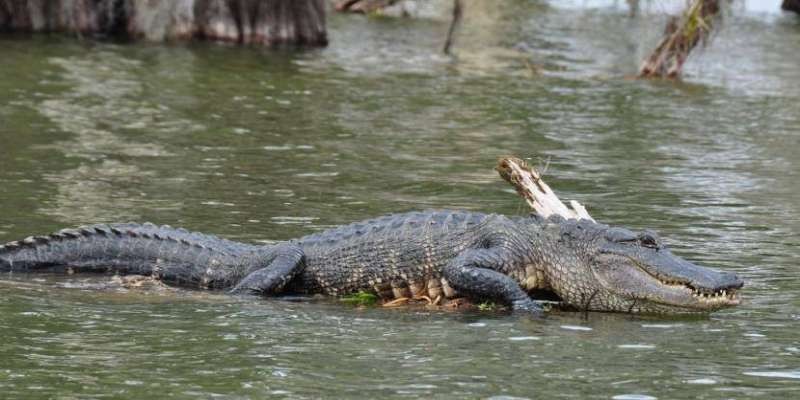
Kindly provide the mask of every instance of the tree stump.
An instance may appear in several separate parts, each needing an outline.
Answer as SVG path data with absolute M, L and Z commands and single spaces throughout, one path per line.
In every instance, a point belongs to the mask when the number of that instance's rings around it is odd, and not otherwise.
M 325 13 L 325 0 L 31 0 L 27 1 L 11 0 L 0 0 L 0 31 L 13 32 L 62 32 L 86 36 L 165 41 L 200 39 L 267 46 L 292 45 L 323 46 L 327 44 Z
M 800 0 L 784 0 L 781 7 L 783 10 L 792 11 L 797 12 L 795 13 L 800 13 Z

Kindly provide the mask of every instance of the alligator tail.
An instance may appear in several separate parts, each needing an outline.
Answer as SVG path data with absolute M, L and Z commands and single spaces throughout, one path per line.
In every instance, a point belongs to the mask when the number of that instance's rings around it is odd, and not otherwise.
M 120 274 L 138 274 L 155 276 L 167 282 L 181 286 L 209 288 L 223 288 L 232 286 L 263 259 L 264 248 L 230 241 L 207 235 L 169 227 L 150 224 L 127 223 L 94 225 L 75 229 L 65 229 L 50 235 L 29 237 L 23 240 L 0 245 L 0 271 L 7 272 L 110 272 Z

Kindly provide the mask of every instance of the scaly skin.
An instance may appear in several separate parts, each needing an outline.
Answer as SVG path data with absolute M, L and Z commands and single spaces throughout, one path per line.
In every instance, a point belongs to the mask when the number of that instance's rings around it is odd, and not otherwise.
M 551 291 L 568 307 L 584 310 L 631 312 L 707 312 L 739 303 L 737 291 L 743 284 L 735 275 L 699 267 L 671 254 L 651 232 L 638 233 L 591 222 L 533 217 L 512 219 L 501 215 L 452 211 L 430 211 L 391 215 L 344 226 L 270 246 L 253 246 L 163 226 L 130 224 L 97 225 L 0 245 L 0 270 L 15 272 L 52 271 L 67 270 L 152 275 L 172 284 L 189 287 L 227 289 L 234 293 L 257 293 L 267 295 L 282 293 L 319 293 L 336 296 L 361 291 L 374 292 L 385 300 L 423 295 L 449 298 L 463 296 L 479 301 L 493 300 L 510 306 L 515 311 L 538 314 L 542 309 L 528 294 L 533 291 Z

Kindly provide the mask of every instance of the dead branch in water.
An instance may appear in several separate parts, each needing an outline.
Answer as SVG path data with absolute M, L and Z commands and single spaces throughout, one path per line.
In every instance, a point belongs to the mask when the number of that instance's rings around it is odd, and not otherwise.
M 645 59 L 639 69 L 639 77 L 651 78 L 656 77 L 665 78 L 675 78 L 681 75 L 682 68 L 690 53 L 700 42 L 706 43 L 720 13 L 720 0 L 691 0 L 681 17 L 674 17 L 670 19 L 665 30 L 665 36 L 650 56 Z
M 495 168 L 503 179 L 510 183 L 534 210 L 539 215 L 545 218 L 555 214 L 568 219 L 586 219 L 594 221 L 583 205 L 574 200 L 570 202 L 570 206 L 565 205 L 542 179 L 540 174 L 523 160 L 513 157 L 502 157 Z
M 463 16 L 463 5 L 461 0 L 454 0 L 453 9 L 453 14 L 450 26 L 449 27 L 448 32 L 445 43 L 443 47 L 443 53 L 449 56 L 452 45 L 454 41 L 454 34 L 460 23 Z
M 339 0 L 334 5 L 334 9 L 339 12 L 344 12 L 370 14 L 375 13 L 398 2 L 400 0 Z

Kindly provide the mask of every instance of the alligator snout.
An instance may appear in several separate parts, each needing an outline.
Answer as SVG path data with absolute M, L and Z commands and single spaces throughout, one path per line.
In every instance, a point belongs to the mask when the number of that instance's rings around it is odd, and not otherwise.
M 728 272 L 721 272 L 720 283 L 715 289 L 720 290 L 739 289 L 744 286 L 744 281 L 740 278 L 736 274 Z

